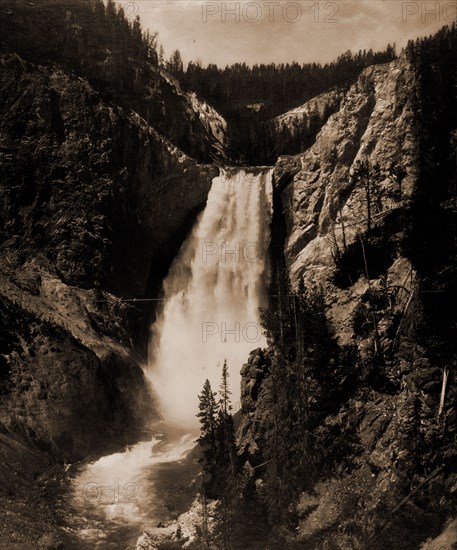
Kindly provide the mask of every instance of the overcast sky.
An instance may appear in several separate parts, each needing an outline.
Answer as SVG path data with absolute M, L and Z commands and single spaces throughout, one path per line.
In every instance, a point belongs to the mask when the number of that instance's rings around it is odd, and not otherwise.
M 265 62 L 329 62 L 346 50 L 373 49 L 382 49 L 389 43 L 396 43 L 398 48 L 404 46 L 409 38 L 430 34 L 446 24 L 456 20 L 457 9 L 456 0 L 448 1 L 352 0 L 329 1 L 245 0 L 232 1 L 194 0 L 123 0 L 119 2 L 131 18 L 139 13 L 143 28 L 159 32 L 159 41 L 163 44 L 166 56 L 170 55 L 173 49 L 179 49 L 185 62 L 200 59 L 204 64 L 213 63 L 223 66 L 239 61 L 251 64 Z M 432 13 L 437 3 L 440 8 L 439 13 Z

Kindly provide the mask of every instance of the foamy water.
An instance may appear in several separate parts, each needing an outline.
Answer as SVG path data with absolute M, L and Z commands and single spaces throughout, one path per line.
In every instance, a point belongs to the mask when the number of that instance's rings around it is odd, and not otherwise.
M 223 360 L 228 362 L 233 404 L 240 404 L 240 369 L 247 359 L 250 351 L 266 344 L 260 322 L 259 308 L 265 306 L 269 271 L 267 262 L 272 211 L 272 195 L 271 170 L 239 171 L 223 173 L 213 180 L 206 207 L 176 258 L 164 283 L 164 306 L 153 328 L 149 366 L 147 372 L 160 399 L 165 417 L 183 425 L 195 426 L 198 409 L 198 398 L 205 380 L 209 378 L 214 392 L 219 389 Z
M 199 470 L 199 466 L 185 461 L 187 455 L 195 446 L 196 434 L 186 434 L 177 438 L 173 437 L 168 441 L 156 436 L 149 441 L 139 443 L 124 451 L 106 456 L 84 467 L 74 479 L 71 490 L 71 518 L 69 531 L 89 547 L 102 549 L 123 548 L 128 544 L 133 544 L 141 534 L 144 528 L 173 517 L 175 506 L 186 499 L 190 502 L 192 495 L 188 490 L 191 483 Z

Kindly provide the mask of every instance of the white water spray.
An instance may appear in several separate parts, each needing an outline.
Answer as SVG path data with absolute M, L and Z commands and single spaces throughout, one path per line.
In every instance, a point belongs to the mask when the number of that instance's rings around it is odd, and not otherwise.
M 167 423 L 167 435 L 163 441 L 155 437 L 122 452 L 107 456 L 85 467 L 74 480 L 71 505 L 71 530 L 94 549 L 115 549 L 135 543 L 142 525 L 170 519 L 170 506 L 187 506 L 185 494 L 171 483 L 172 478 L 185 484 L 196 475 L 193 462 L 186 463 L 184 458 L 194 445 L 197 423 L 198 397 L 205 379 L 209 379 L 214 391 L 219 389 L 223 360 L 227 359 L 231 377 L 232 401 L 236 404 L 240 400 L 239 372 L 250 351 L 266 344 L 260 328 L 259 307 L 266 306 L 266 290 L 268 282 L 268 268 L 267 264 L 272 206 L 271 171 L 259 170 L 225 172 L 213 180 L 206 207 L 176 258 L 164 283 L 164 297 L 163 308 L 153 328 L 150 363 L 147 371 L 161 400 Z M 168 423 L 175 423 L 190 433 L 174 431 Z
M 268 267 L 267 263 L 272 209 L 272 170 L 252 170 L 224 171 L 213 181 L 206 207 L 172 265 L 164 284 L 164 306 L 153 328 L 148 374 L 160 399 L 167 420 L 194 427 L 197 423 L 198 397 L 205 379 L 209 379 L 214 392 L 219 389 L 223 360 L 227 360 L 229 370 L 233 402 L 236 409 L 240 399 L 240 370 L 251 350 L 266 345 L 260 324 L 259 308 L 266 306 L 266 289 L 268 282 Z

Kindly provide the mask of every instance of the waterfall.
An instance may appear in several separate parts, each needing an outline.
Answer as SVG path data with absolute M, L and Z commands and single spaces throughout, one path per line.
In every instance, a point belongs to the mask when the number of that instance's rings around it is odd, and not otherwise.
M 240 399 L 240 370 L 251 350 L 266 345 L 260 324 L 259 308 L 266 306 L 268 278 L 268 249 L 270 241 L 270 226 L 272 211 L 272 169 L 221 170 L 219 177 L 214 178 L 205 209 L 200 215 L 191 233 L 182 246 L 164 282 L 164 297 L 162 309 L 152 330 L 149 365 L 147 371 L 162 404 L 162 411 L 168 421 L 173 421 L 182 425 L 194 427 L 197 423 L 198 399 L 205 379 L 209 379 L 214 392 L 219 389 L 223 362 L 227 360 L 234 408 L 238 410 Z
M 182 246 L 164 282 L 162 308 L 152 329 L 149 364 L 145 370 L 160 399 L 165 420 L 163 426 L 156 426 L 152 439 L 86 465 L 73 480 L 70 507 L 71 529 L 92 548 L 114 549 L 132 546 L 137 539 L 141 525 L 168 521 L 175 514 L 174 509 L 185 509 L 191 505 L 181 487 L 190 485 L 200 467 L 185 457 L 195 444 L 195 430 L 197 426 L 198 396 L 207 377 L 210 381 L 214 392 L 219 389 L 223 360 L 227 360 L 235 410 L 240 398 L 240 370 L 250 351 L 266 343 L 260 327 L 259 308 L 266 305 L 269 270 L 267 264 L 272 208 L 271 170 L 260 169 L 223 171 L 213 181 L 205 209 L 199 216 L 191 233 Z

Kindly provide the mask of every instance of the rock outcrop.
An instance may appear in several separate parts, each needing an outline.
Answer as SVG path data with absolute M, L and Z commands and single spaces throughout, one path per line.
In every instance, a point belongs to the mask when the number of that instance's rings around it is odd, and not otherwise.
M 201 535 L 202 523 L 205 514 L 208 532 L 211 533 L 215 525 L 217 502 L 212 500 L 207 506 L 204 513 L 201 498 L 196 498 L 188 511 L 178 516 L 176 520 L 154 528 L 147 529 L 137 541 L 136 550 L 160 550 L 166 548 L 171 548 L 178 550 L 181 548 L 193 548 L 199 546 L 199 535 Z
M 162 68 L 160 74 L 163 80 L 169 85 L 175 96 L 180 98 L 186 106 L 185 112 L 196 115 L 201 127 L 199 132 L 206 132 L 205 141 L 209 144 L 208 149 L 209 158 L 213 158 L 217 160 L 225 160 L 228 132 L 227 122 L 213 107 L 206 102 L 200 99 L 194 91 L 189 93 L 181 91 L 180 82 Z M 194 147 L 201 144 L 199 136 L 194 133 L 187 137 L 194 145 Z M 201 151 L 198 155 L 198 148 L 196 157 L 200 159 Z
M 14 54 L 0 55 L 0 107 L 1 203 L 0 316 L 2 328 L 0 339 L 0 430 L 3 434 L 0 449 L 8 449 L 8 461 L 21 464 L 30 453 L 36 475 L 47 480 L 52 460 L 72 462 L 112 451 L 138 439 L 158 413 L 151 390 L 142 371 L 154 302 L 134 303 L 133 299 L 157 296 L 158 286 L 197 213 L 203 206 L 217 168 L 197 163 L 156 131 L 139 113 L 106 102 L 86 80 L 59 69 L 33 65 Z M 42 501 L 35 522 L 30 518 L 28 530 L 22 537 L 17 534 L 18 524 L 12 517 L 2 518 L 8 529 L 7 544 L 28 545 L 31 537 L 44 543 L 57 539 L 52 495 Z M 15 482 L 30 488 L 13 496 L 2 470 L 0 498 L 16 514 L 25 514 L 45 489 L 23 468 L 17 468 Z M 181 97 L 194 117 L 197 100 Z M 209 133 L 213 113 L 205 109 Z
M 441 513 L 432 495 L 441 494 L 449 500 L 455 492 L 456 478 L 444 456 L 442 463 L 433 456 L 433 444 L 441 429 L 437 420 L 444 367 L 418 344 L 418 332 L 423 320 L 418 277 L 402 246 L 409 223 L 411 199 L 417 182 L 418 148 L 414 91 L 415 74 L 405 57 L 395 61 L 365 69 L 356 83 L 345 94 L 336 112 L 329 117 L 311 146 L 300 155 L 279 158 L 274 172 L 276 221 L 280 218 L 283 228 L 274 249 L 283 242 L 284 259 L 293 286 L 322 290 L 327 314 L 340 345 L 356 349 L 363 365 L 358 384 L 336 414 L 327 415 L 321 426 L 322 434 L 350 434 L 351 466 L 340 460 L 338 470 L 314 486 L 314 492 L 303 493 L 297 506 L 299 521 L 296 540 L 313 549 L 335 544 L 345 548 L 355 548 L 356 540 L 364 547 L 363 537 L 354 537 L 351 528 L 386 516 L 380 530 L 379 548 L 396 540 L 424 540 L 428 533 L 439 533 Z M 242 394 L 243 416 L 239 433 L 240 453 L 253 465 L 262 464 L 265 420 L 271 413 L 268 406 L 272 398 L 268 383 L 273 349 L 252 353 L 242 372 Z M 425 483 L 430 497 L 419 497 L 421 506 L 401 501 L 411 488 Z M 367 211 L 367 191 L 356 172 L 364 165 L 369 167 L 372 184 L 371 211 Z M 448 396 L 442 415 L 450 438 L 455 427 L 453 407 Z M 424 472 L 417 456 L 439 467 Z M 384 362 L 374 367 L 368 367 L 380 353 Z M 402 524 L 396 523 L 401 509 Z
M 58 457 L 73 461 L 132 439 L 137 430 L 146 424 L 154 413 L 152 400 L 141 369 L 141 346 L 146 340 L 150 314 L 132 302 L 123 302 L 121 298 L 148 297 L 160 282 L 196 213 L 204 204 L 217 167 L 199 164 L 161 136 L 138 114 L 105 102 L 85 80 L 55 68 L 38 67 L 11 54 L 0 58 L 2 121 L 0 125 L 1 169 L 1 275 L 0 292 L 2 297 L 1 400 L 0 424 L 6 429 L 40 445 Z
M 346 342 L 353 336 L 348 325 L 351 307 L 355 307 L 360 297 L 367 289 L 367 281 L 359 279 L 365 270 L 347 274 L 347 280 L 337 285 L 329 274 L 336 269 L 335 260 L 339 260 L 367 228 L 367 208 L 365 190 L 354 182 L 353 174 L 359 162 L 367 162 L 371 167 L 378 166 L 381 175 L 375 186 L 380 198 L 372 208 L 373 224 L 398 234 L 404 229 L 405 220 L 403 214 L 412 191 L 416 175 L 417 144 L 415 140 L 415 123 L 410 85 L 413 78 L 412 70 L 404 59 L 389 64 L 374 66 L 364 70 L 358 81 L 346 94 L 337 113 L 333 114 L 319 132 L 313 145 L 304 153 L 298 157 L 299 165 L 286 158 L 279 160 L 275 173 L 278 186 L 291 165 L 293 180 L 282 192 L 282 201 L 287 229 L 285 256 L 293 284 L 303 279 L 307 285 L 317 284 L 323 287 L 331 305 L 330 314 L 337 327 L 339 338 Z M 377 279 L 382 275 L 390 276 L 389 284 L 396 286 L 404 284 L 408 288 L 414 274 L 408 261 L 398 256 L 394 249 L 372 251 L 367 243 L 365 250 L 370 278 Z M 391 172 L 392 166 L 400 166 L 405 170 L 400 184 Z M 383 251 L 386 257 L 383 267 L 379 265 Z
M 263 129 L 266 135 L 266 140 L 271 151 L 277 156 L 284 155 L 295 155 L 304 152 L 309 146 L 313 144 L 317 134 L 330 116 L 338 110 L 341 102 L 345 94 L 343 90 L 335 89 L 319 95 L 300 106 L 290 110 L 278 116 L 273 119 L 263 123 Z

